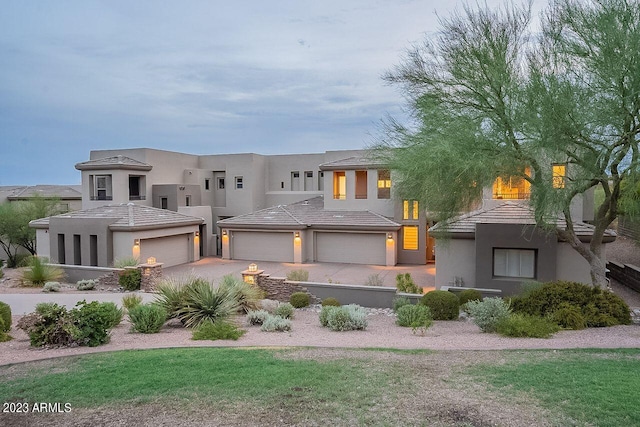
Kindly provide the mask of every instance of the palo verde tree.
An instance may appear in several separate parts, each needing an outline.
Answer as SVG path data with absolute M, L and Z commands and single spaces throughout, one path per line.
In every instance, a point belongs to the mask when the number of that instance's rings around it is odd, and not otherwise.
M 480 200 L 483 188 L 492 184 L 496 177 L 518 176 L 530 183 L 530 202 L 539 226 L 556 233 L 589 262 L 593 284 L 605 284 L 602 244 L 605 231 L 616 218 L 621 208 L 628 214 L 637 215 L 640 210 L 640 198 L 636 190 L 640 177 L 639 148 L 640 114 L 640 3 L 636 0 L 553 0 L 540 18 L 539 27 L 532 28 L 531 3 L 524 5 L 510 4 L 496 10 L 467 7 L 448 18 L 441 18 L 439 32 L 409 50 L 400 64 L 384 77 L 387 81 L 401 88 L 407 99 L 414 123 L 406 127 L 391 119 L 387 121 L 382 139 L 374 148 L 397 173 L 396 186 L 399 197 L 421 200 L 426 209 L 445 221 L 468 209 Z M 605 199 L 595 210 L 593 237 L 588 244 L 582 243 L 574 228 L 576 221 L 571 212 L 571 201 L 594 186 L 601 187 Z M 566 164 L 566 177 L 553 176 L 553 164 Z

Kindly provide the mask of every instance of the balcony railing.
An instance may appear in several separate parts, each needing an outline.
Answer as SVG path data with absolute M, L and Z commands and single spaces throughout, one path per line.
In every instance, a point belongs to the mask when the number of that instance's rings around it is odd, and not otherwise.
M 493 193 L 493 199 L 502 200 L 529 200 L 530 198 L 530 193 L 528 192 L 513 192 L 509 193 Z
M 129 200 L 146 200 L 146 196 L 142 195 L 130 195 L 129 198 Z
M 90 196 L 90 200 L 94 201 L 97 200 L 105 200 L 109 201 L 113 200 L 112 196 Z

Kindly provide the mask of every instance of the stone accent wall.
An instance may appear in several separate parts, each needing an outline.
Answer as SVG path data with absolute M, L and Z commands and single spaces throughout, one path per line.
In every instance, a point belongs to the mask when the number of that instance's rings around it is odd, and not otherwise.
M 119 278 L 121 273 L 125 269 L 114 269 L 114 270 L 98 278 L 99 285 L 104 286 L 115 286 L 115 287 L 119 286 Z
M 155 292 L 156 290 L 157 284 L 161 281 L 163 276 L 162 263 L 157 263 L 152 265 L 148 264 L 142 264 L 137 267 L 141 270 L 141 285 L 140 289 L 145 292 Z
M 610 271 L 609 276 L 620 283 L 630 288 L 640 292 L 640 268 L 633 265 L 627 264 L 623 265 L 618 263 L 612 262 L 608 262 L 607 267 Z
M 288 281 L 286 278 L 272 277 L 268 274 L 261 274 L 257 276 L 256 285 L 266 293 L 266 298 L 283 302 L 289 302 L 291 294 L 298 292 L 304 292 L 309 294 L 311 304 L 315 304 L 320 303 L 321 300 L 311 293 L 299 282 Z

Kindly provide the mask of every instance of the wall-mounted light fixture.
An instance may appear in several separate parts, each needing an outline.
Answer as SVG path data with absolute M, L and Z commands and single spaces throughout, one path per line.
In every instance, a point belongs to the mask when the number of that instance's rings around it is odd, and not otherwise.
M 300 238 L 300 234 L 299 232 L 295 232 L 294 236 L 297 240 L 298 239 Z
M 227 230 L 222 230 L 222 234 L 223 236 L 227 236 Z
M 179 190 L 185 190 L 185 186 L 179 186 Z
M 392 233 L 388 233 L 387 235 L 387 239 L 389 240 L 393 240 L 393 235 Z
M 134 239 L 134 246 L 140 246 L 140 239 Z
M 195 233 L 195 237 L 199 237 L 200 235 L 199 231 L 196 231 Z

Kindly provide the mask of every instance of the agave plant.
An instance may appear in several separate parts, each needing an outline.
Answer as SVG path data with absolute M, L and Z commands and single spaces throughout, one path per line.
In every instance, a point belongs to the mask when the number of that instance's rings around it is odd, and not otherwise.
M 245 313 L 254 310 L 258 310 L 260 307 L 260 300 L 264 299 L 265 295 L 264 291 L 256 286 L 247 283 L 231 275 L 225 275 L 222 279 L 218 287 L 231 294 L 239 304 L 239 310 Z
M 220 319 L 224 319 L 237 312 L 240 306 L 233 292 L 228 287 L 215 287 L 211 284 L 203 280 L 198 280 L 186 287 L 183 305 L 177 312 L 177 316 L 186 327 L 196 327 L 205 321 L 209 321 L 214 322 Z
M 64 271 L 60 268 L 50 264 L 48 264 L 48 259 L 35 256 L 29 258 L 28 266 L 22 273 L 22 280 L 34 286 L 42 286 L 47 282 L 56 282 L 61 280 L 64 276 Z
M 160 282 L 157 287 L 158 295 L 153 303 L 162 307 L 166 312 L 169 318 L 177 318 L 179 310 L 184 307 L 188 289 L 195 284 L 201 282 L 208 284 L 204 279 L 191 276 L 180 278 L 169 277 Z

